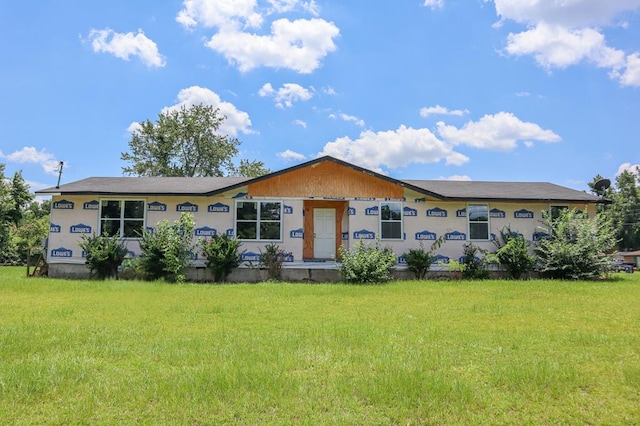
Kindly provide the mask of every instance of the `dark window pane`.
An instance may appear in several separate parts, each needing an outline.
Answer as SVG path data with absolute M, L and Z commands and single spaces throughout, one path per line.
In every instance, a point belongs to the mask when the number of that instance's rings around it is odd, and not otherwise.
M 401 222 L 383 222 L 381 228 L 381 239 L 401 239 L 402 235 Z
M 257 239 L 257 227 L 256 222 L 237 222 L 237 235 L 239 239 Z
M 262 222 L 260 226 L 260 240 L 280 240 L 280 222 Z
M 487 205 L 468 205 L 468 215 L 469 221 L 475 221 L 484 222 L 488 221 L 489 216 L 488 207 Z
M 387 203 L 381 205 L 381 220 L 392 220 L 397 221 L 401 220 L 402 215 L 401 208 L 401 203 Z
M 121 214 L 120 205 L 120 201 L 116 200 L 103 200 L 101 207 L 101 218 L 120 218 Z
M 143 221 L 139 220 L 124 220 L 124 232 L 123 237 L 128 238 L 140 238 L 142 235 Z
M 275 220 L 280 221 L 281 203 L 275 202 L 262 202 L 260 209 L 260 220 Z
M 120 220 L 101 220 L 101 236 L 115 236 L 120 237 Z
M 238 202 L 236 208 L 236 216 L 237 220 L 257 220 L 257 203 L 253 202 Z
M 470 239 L 473 240 L 487 240 L 489 236 L 488 233 L 488 223 L 469 223 Z
M 137 201 L 125 201 L 124 218 L 135 218 L 140 219 L 144 217 L 144 201 L 140 201 L 136 200 Z
M 568 207 L 566 206 L 551 206 L 550 209 L 550 214 L 552 219 L 556 219 L 559 218 L 562 212 L 563 211 L 568 209 Z
M 380 211 L 381 219 L 384 220 L 389 220 L 391 217 L 391 210 L 389 205 L 388 204 L 384 204 L 382 205 L 381 206 L 381 213 Z

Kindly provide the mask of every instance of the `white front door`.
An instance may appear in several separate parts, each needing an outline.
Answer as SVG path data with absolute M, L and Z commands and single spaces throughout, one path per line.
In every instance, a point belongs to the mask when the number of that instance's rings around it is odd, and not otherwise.
M 321 259 L 330 259 L 335 258 L 335 254 L 336 210 L 332 208 L 314 208 L 314 258 Z

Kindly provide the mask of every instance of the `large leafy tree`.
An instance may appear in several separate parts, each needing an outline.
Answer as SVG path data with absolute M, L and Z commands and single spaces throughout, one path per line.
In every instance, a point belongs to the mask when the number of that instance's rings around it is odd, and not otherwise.
M 41 207 L 34 201 L 34 197 L 24 179 L 21 171 L 15 172 L 12 178 L 5 178 L 5 165 L 0 163 L 0 263 L 18 264 L 26 259 L 26 250 L 41 243 L 48 231 L 48 212 L 40 211 L 39 216 L 35 216 L 32 209 Z
M 609 204 L 603 204 L 599 206 L 599 211 L 607 216 L 611 221 L 616 231 L 617 246 L 620 250 L 627 251 L 640 250 L 640 168 L 636 167 L 635 171 L 623 171 L 615 180 L 615 184 L 599 194 L 612 202 Z M 603 177 L 599 175 L 594 178 L 593 182 L 589 184 L 593 192 L 597 192 L 594 187 L 595 182 Z
M 219 109 L 200 104 L 189 107 L 183 106 L 177 109 L 161 113 L 155 123 L 148 120 L 140 124 L 139 128 L 135 130 L 129 143 L 130 152 L 122 153 L 120 158 L 130 164 L 122 168 L 125 174 L 140 176 L 170 176 L 188 177 L 211 176 L 244 176 L 255 177 L 269 172 L 261 161 L 241 160 L 238 166 L 233 163 L 239 152 L 240 141 L 227 135 L 220 134 L 219 130 L 226 117 L 221 115 Z
M 606 215 L 599 213 L 593 218 L 589 218 L 586 214 L 574 209 L 561 210 L 559 218 L 548 214 L 544 215 L 544 222 L 540 230 L 545 237 L 539 241 L 535 248 L 540 272 L 546 276 L 559 279 L 591 279 L 598 278 L 610 271 L 612 261 L 609 255 L 615 246 L 615 231 L 610 220 Z

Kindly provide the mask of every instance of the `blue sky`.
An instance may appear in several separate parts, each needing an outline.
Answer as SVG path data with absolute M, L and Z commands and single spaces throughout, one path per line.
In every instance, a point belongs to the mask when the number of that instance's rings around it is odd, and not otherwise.
M 223 130 L 242 141 L 240 158 L 259 159 L 274 171 L 327 154 L 400 179 L 439 179 L 517 181 L 547 181 L 583 190 L 597 173 L 612 179 L 623 170 L 640 164 L 640 0 L 348 0 L 201 0 L 137 2 L 121 0 L 99 1 L 70 0 L 37 2 L 0 2 L 0 159 L 8 176 L 20 169 L 33 190 L 56 185 L 56 164 L 64 160 L 63 183 L 91 176 L 120 176 L 125 163 L 120 158 L 138 121 L 156 120 L 159 113 L 184 105 L 203 103 L 218 107 L 227 118 Z

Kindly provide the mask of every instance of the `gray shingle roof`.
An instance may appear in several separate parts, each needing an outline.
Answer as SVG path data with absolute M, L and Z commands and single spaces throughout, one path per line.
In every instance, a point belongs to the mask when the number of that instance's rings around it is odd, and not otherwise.
M 332 157 L 325 156 L 257 178 L 231 177 L 93 177 L 55 187 L 45 189 L 35 192 L 39 194 L 57 194 L 136 195 L 195 195 L 204 196 L 222 192 L 256 181 L 266 179 L 323 161 L 332 161 L 414 190 L 423 194 L 444 200 L 485 201 L 536 201 L 597 202 L 601 200 L 594 195 L 546 182 L 502 182 L 423 180 L 399 180 L 373 172 Z
M 502 182 L 468 181 L 426 180 L 408 180 L 404 182 L 414 187 L 437 194 L 446 199 L 459 200 L 525 200 L 532 201 L 537 200 L 560 201 L 597 202 L 599 198 L 591 194 L 546 182 Z
M 244 177 L 200 177 L 196 178 L 182 177 L 91 177 L 82 180 L 62 185 L 58 188 L 53 187 L 37 191 L 38 194 L 53 194 L 57 193 L 64 194 L 137 195 L 205 195 L 238 185 L 251 179 Z

